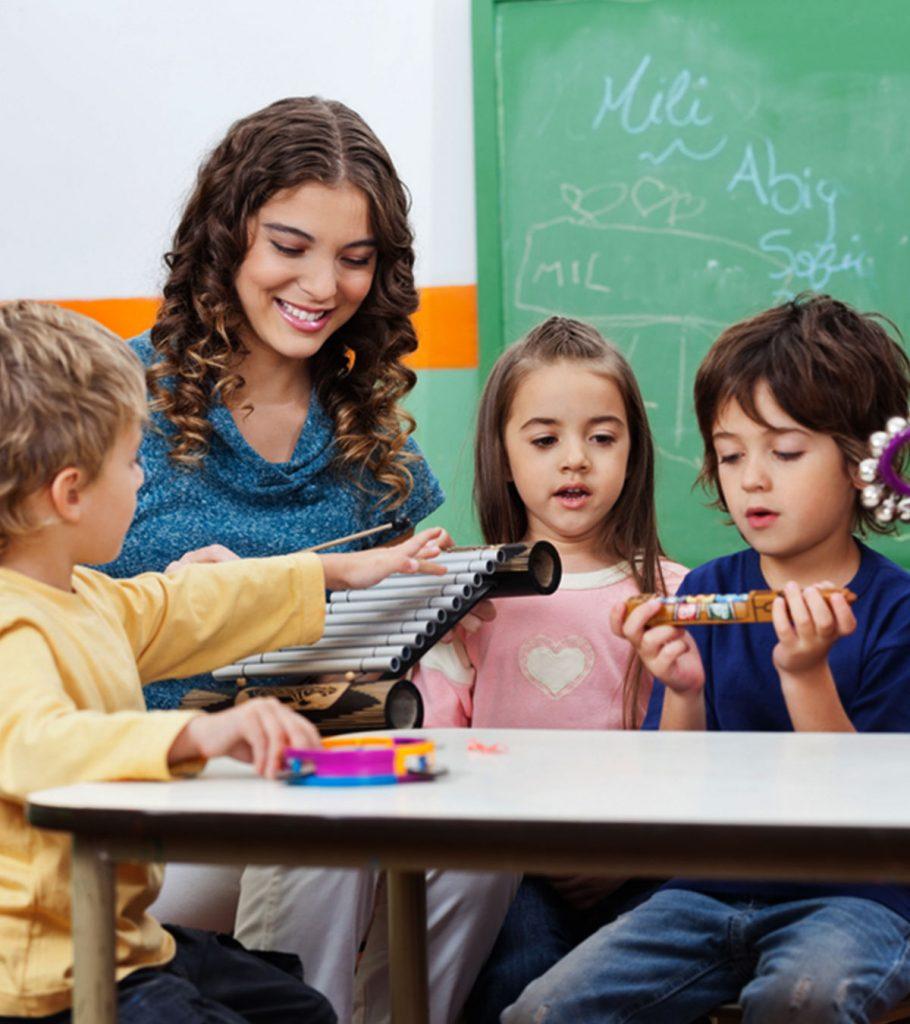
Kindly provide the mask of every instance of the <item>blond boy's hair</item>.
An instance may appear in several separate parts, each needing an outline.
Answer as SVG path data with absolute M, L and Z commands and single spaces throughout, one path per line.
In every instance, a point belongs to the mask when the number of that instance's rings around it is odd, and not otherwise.
M 89 483 L 96 477 L 119 432 L 133 423 L 143 423 L 147 417 L 145 380 L 141 362 L 121 339 L 93 320 L 53 305 L 26 300 L 0 305 L 0 552 L 8 546 L 11 536 L 27 534 L 38 528 L 27 513 L 26 500 L 68 466 L 78 466 Z

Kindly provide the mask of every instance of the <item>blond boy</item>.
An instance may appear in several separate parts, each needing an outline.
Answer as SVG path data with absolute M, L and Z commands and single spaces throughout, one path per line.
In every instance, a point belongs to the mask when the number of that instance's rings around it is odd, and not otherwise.
M 329 556 L 306 554 L 188 566 L 168 575 L 152 573 L 117 581 L 82 566 L 115 559 L 130 524 L 143 474 L 136 457 L 147 410 L 142 366 L 126 346 L 95 322 L 52 306 L 20 301 L 0 307 L 0 861 L 0 1021 L 26 1019 L 69 1020 L 71 999 L 70 844 L 66 837 L 33 829 L 24 818 L 24 801 L 33 789 L 88 780 L 168 779 L 198 771 L 207 757 L 226 755 L 252 762 L 260 774 L 275 776 L 284 746 L 318 744 L 314 727 L 274 699 L 256 700 L 217 714 L 144 710 L 143 683 L 202 672 L 257 650 L 313 642 L 322 632 L 325 589 L 369 586 L 391 573 L 429 570 L 423 559 L 436 554 L 443 531 L 425 531 L 395 547 Z M 116 893 L 118 1012 L 119 1021 L 241 1022 L 332 1022 L 336 1017 L 324 998 L 289 973 L 252 956 L 231 940 L 188 929 L 166 930 L 146 913 L 161 881 L 158 869 L 129 865 L 118 869 Z

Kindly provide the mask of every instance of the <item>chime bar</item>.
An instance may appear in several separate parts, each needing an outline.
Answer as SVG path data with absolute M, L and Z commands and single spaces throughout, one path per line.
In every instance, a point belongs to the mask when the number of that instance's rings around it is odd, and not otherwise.
M 483 548 L 449 549 L 436 560 L 447 570 L 444 575 L 420 574 L 398 574 L 364 590 L 332 592 L 328 599 L 323 637 L 311 645 L 251 656 L 215 672 L 218 679 L 279 675 L 305 678 L 328 673 L 343 673 L 353 681 L 358 673 L 399 674 L 409 668 L 483 598 L 554 593 L 561 579 L 561 566 L 556 548 L 544 541 L 529 547 L 513 544 Z
M 460 572 L 460 571 L 432 576 L 428 574 L 393 574 L 370 589 L 378 591 L 403 587 L 412 587 L 416 583 L 422 586 L 427 585 L 428 578 L 435 585 L 465 584 L 473 587 L 480 586 L 486 574 L 477 571 L 473 572 Z
M 328 658 L 307 663 L 304 671 L 295 663 L 236 663 L 217 670 L 213 674 L 214 678 L 222 680 L 276 676 L 299 676 L 327 673 L 349 672 L 356 673 L 390 673 L 397 674 L 402 671 L 401 658 L 366 658 L 358 660 L 351 658 Z
M 336 634 L 323 636 L 318 642 L 312 645 L 288 647 L 282 650 L 289 651 L 305 652 L 313 650 L 321 650 L 327 647 L 384 646 L 412 646 L 421 647 L 430 641 L 431 634 L 422 632 L 406 633 L 402 631 L 391 632 L 378 632 L 374 630 L 370 632 Z M 369 625 L 361 628 L 369 629 Z
M 489 561 L 500 563 L 513 556 L 522 552 L 527 546 L 521 544 L 509 544 L 505 545 L 480 547 L 457 547 L 445 550 L 433 560 L 444 565 L 463 559 L 469 559 Z
M 421 598 L 419 594 L 404 602 L 397 601 L 393 596 L 386 594 L 379 598 L 374 595 L 367 599 L 366 595 L 371 595 L 370 589 L 356 592 L 365 595 L 365 599 L 355 602 L 329 601 L 325 615 L 343 614 L 347 611 L 354 612 L 368 611 L 375 612 L 387 612 L 391 609 L 402 608 L 402 602 L 407 610 L 421 608 L 429 610 L 438 609 L 448 612 L 460 610 L 464 599 L 457 596 Z M 339 594 L 349 592 L 334 592 Z
M 373 657 L 378 658 L 390 658 L 395 657 L 404 659 L 410 657 L 411 651 L 407 645 L 379 645 L 341 644 L 290 651 L 282 650 L 252 656 L 249 660 L 254 663 L 291 663 L 298 662 L 302 664 L 317 660 L 322 660 L 350 655 L 354 660 Z
M 463 572 L 489 574 L 494 571 L 498 561 L 492 558 L 484 559 L 473 558 L 468 556 L 462 556 L 448 560 L 443 560 L 441 556 L 432 560 L 444 566 L 448 572 L 457 573 Z
M 449 584 L 435 585 L 431 582 L 427 582 L 428 577 L 423 575 L 412 577 L 416 582 L 395 587 L 378 585 L 364 590 L 335 591 L 330 594 L 329 600 L 330 604 L 361 603 L 368 603 L 379 600 L 395 601 L 400 599 L 405 600 L 415 597 L 427 596 L 467 598 L 471 596 L 472 588 L 470 584 Z
M 434 635 L 438 624 L 434 622 L 425 622 L 413 631 L 405 632 L 401 628 L 395 631 L 383 630 L 383 624 L 368 623 L 339 624 L 329 621 L 325 626 L 323 632 L 323 638 L 363 636 L 398 636 L 421 637 Z M 399 627 L 404 624 L 396 623 Z
M 363 611 L 363 604 L 356 605 L 327 605 L 326 614 L 326 626 L 333 624 L 370 623 L 377 624 L 402 622 L 408 624 L 422 622 L 436 625 L 445 621 L 447 612 L 442 608 L 426 608 L 422 606 L 403 608 L 400 604 L 380 611 Z

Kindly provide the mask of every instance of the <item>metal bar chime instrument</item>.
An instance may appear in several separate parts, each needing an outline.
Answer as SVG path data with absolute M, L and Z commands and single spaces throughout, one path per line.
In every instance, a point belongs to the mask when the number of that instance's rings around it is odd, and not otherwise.
M 307 715 L 324 734 L 366 729 L 411 728 L 422 725 L 423 707 L 418 689 L 402 676 L 483 598 L 553 593 L 560 586 L 561 566 L 557 550 L 546 541 L 531 545 L 517 544 L 449 549 L 433 560 L 446 568 L 445 575 L 396 574 L 367 589 L 331 592 L 327 598 L 324 634 L 315 644 L 253 655 L 214 671 L 215 679 L 238 683 L 238 701 L 262 695 L 276 695 Z M 261 685 L 264 680 L 280 680 L 282 685 Z

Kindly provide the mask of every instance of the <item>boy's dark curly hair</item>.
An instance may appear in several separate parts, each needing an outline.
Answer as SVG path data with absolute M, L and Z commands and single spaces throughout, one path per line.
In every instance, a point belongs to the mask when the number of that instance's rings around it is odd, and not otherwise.
M 719 483 L 717 456 L 712 437 L 722 407 L 733 398 L 755 422 L 763 422 L 755 403 L 756 386 L 765 381 L 777 403 L 791 418 L 813 431 L 830 435 L 851 467 L 868 457 L 868 438 L 892 417 L 906 416 L 910 397 L 910 359 L 884 325 L 900 336 L 895 325 L 879 314 L 864 314 L 828 295 L 801 294 L 792 300 L 735 324 L 723 331 L 700 365 L 695 382 L 695 408 L 704 446 L 704 458 L 698 481 L 717 496 L 714 505 L 726 509 Z M 897 525 L 877 522 L 873 510 L 862 507 L 857 490 L 854 525 L 860 532 L 892 533 Z

